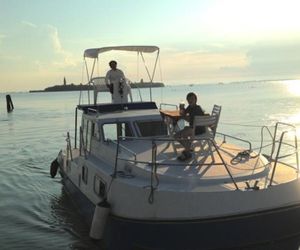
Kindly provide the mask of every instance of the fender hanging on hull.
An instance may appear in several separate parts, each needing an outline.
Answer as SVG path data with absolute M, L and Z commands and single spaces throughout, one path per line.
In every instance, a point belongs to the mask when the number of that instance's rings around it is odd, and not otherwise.
M 109 214 L 110 210 L 110 205 L 107 201 L 106 199 L 96 205 L 95 209 L 91 226 L 90 231 L 90 237 L 98 240 L 103 239 L 107 218 Z
M 54 178 L 56 176 L 59 165 L 58 160 L 57 162 L 57 157 L 56 159 L 52 161 L 50 168 L 50 172 L 51 178 Z

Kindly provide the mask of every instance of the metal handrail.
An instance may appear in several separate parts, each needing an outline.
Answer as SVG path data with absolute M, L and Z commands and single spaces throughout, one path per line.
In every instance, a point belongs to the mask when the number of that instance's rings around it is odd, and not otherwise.
M 284 163 L 283 164 L 294 169 L 299 173 L 299 160 L 297 140 L 296 132 L 294 126 L 289 124 L 278 122 L 275 127 L 273 135 L 268 127 L 264 126 L 261 129 L 262 138 L 261 142 L 261 146 L 258 155 L 261 154 L 261 149 L 267 147 L 263 143 L 263 134 L 266 129 L 272 140 L 272 144 L 267 145 L 268 147 L 271 146 L 271 156 L 267 157 L 269 165 L 272 161 L 275 164 L 272 170 L 272 174 L 268 185 L 272 185 L 276 171 L 278 163 L 283 163 L 279 160 L 287 156 L 280 156 L 281 150 L 281 145 L 287 145 L 296 149 L 292 154 L 287 155 L 290 156 L 296 154 L 297 167 Z M 155 173 L 151 173 L 156 175 L 157 166 L 161 166 L 166 165 L 173 166 L 183 165 L 181 164 L 165 163 L 161 162 L 161 163 L 156 160 L 157 151 L 157 147 L 153 147 L 152 148 L 152 154 L 154 153 L 153 148 L 156 148 L 155 155 L 156 156 L 152 156 L 152 161 L 136 161 L 137 154 L 132 151 L 123 145 L 121 143 L 123 139 L 137 140 L 152 141 L 156 146 L 158 142 L 163 142 L 174 141 L 174 138 L 164 137 L 157 137 L 153 138 L 145 137 L 123 137 L 118 137 L 118 142 L 112 141 L 111 142 L 117 145 L 133 155 L 134 155 L 134 160 L 124 158 L 119 155 L 116 156 L 119 160 L 128 161 L 128 162 L 146 164 L 151 164 L 152 168 L 152 172 L 154 171 Z M 215 148 L 210 150 L 215 150 L 219 157 L 221 162 L 215 164 L 217 165 L 223 165 L 226 171 L 232 182 L 237 190 L 239 190 L 235 177 L 231 174 L 230 170 L 227 164 L 223 158 L 214 139 L 207 137 L 202 137 L 197 140 L 205 141 Z M 295 134 L 295 144 L 287 143 L 284 140 L 287 133 L 292 131 L 284 131 L 282 132 L 279 140 L 276 140 L 276 136 L 278 132 L 280 125 L 290 126 L 294 130 Z M 252 148 L 251 142 L 243 139 L 222 133 L 217 133 L 224 137 L 224 142 L 226 142 L 226 137 L 231 138 L 248 144 L 250 152 Z M 276 153 L 275 159 L 273 159 L 273 154 L 275 151 L 277 142 L 279 146 Z M 177 142 L 181 139 L 176 139 Z M 117 165 L 115 170 L 117 172 Z M 196 165 L 192 163 L 191 165 Z M 152 167 L 155 166 L 155 169 Z
M 124 146 L 125 145 L 120 144 L 120 139 L 116 142 L 108 138 L 107 141 L 108 142 L 112 143 L 120 147 L 126 151 L 132 154 L 134 158 L 134 161 L 136 161 L 137 157 L 136 153 Z M 122 137 L 120 138 L 124 138 L 126 137 Z
M 98 110 L 94 109 L 89 107 L 87 110 L 89 111 L 87 112 L 98 113 Z
M 283 133 L 281 134 L 278 148 L 276 156 L 275 161 L 272 172 L 271 176 L 270 183 L 269 185 L 271 186 L 273 182 L 273 180 L 275 173 L 278 161 L 278 159 L 282 143 L 283 138 L 284 136 L 287 132 L 288 131 L 283 131 L 285 132 L 281 132 Z
M 272 143 L 268 145 L 268 146 L 272 146 L 271 151 L 270 157 L 271 155 L 271 158 L 273 154 L 275 149 L 275 145 L 276 141 L 275 142 L 275 137 L 273 137 L 273 136 L 269 128 L 270 127 L 264 126 L 262 126 L 261 129 L 261 143 L 259 151 L 259 155 L 261 153 L 262 149 L 262 148 L 267 147 L 267 146 L 263 146 L 264 137 L 263 136 L 265 130 L 267 130 L 268 133 L 272 140 Z
M 152 158 L 151 162 L 147 162 L 137 161 L 135 160 L 136 163 L 144 163 L 151 164 L 152 168 L 151 172 L 155 171 L 154 172 L 155 176 L 156 174 L 157 166 L 161 165 L 165 165 L 156 161 L 157 151 L 157 147 L 155 142 L 160 141 L 174 141 L 174 139 L 168 138 L 157 138 L 137 137 L 124 137 L 120 136 L 118 142 L 116 143 L 118 146 L 122 146 L 120 143 L 120 139 L 124 138 L 136 140 L 141 140 L 152 141 Z M 216 165 L 223 165 L 234 185 L 237 191 L 239 188 L 225 161 L 219 151 L 216 144 L 212 138 L 206 137 L 202 137 L 200 140 L 198 137 L 198 140 L 205 141 L 212 144 L 214 147 L 220 158 L 222 162 L 223 163 L 219 163 Z M 133 162 L 131 161 L 123 158 L 119 158 L 117 154 L 116 158 L 120 160 L 125 160 L 129 162 Z M 195 141 L 195 139 L 190 139 L 191 141 Z M 154 169 L 156 170 L 153 170 L 153 166 L 155 166 Z M 170 165 L 174 165 L 172 164 L 167 164 Z M 116 173 L 117 169 L 115 169 Z M 179 140 L 181 139 L 176 139 Z M 204 165 L 206 164 L 201 164 Z
M 230 177 L 236 188 L 236 190 L 240 190 L 239 189 L 234 179 L 227 166 L 227 165 L 219 151 L 216 144 L 214 140 L 210 139 L 210 141 L 213 145 L 215 147 L 216 151 L 218 154 L 218 155 L 220 158 L 227 172 Z M 251 144 L 250 145 L 251 147 Z
M 249 149 L 248 149 L 251 153 L 252 149 L 252 145 L 251 142 L 237 137 L 233 136 L 218 132 L 216 132 L 216 134 L 224 136 L 223 137 L 223 142 L 226 142 L 226 137 L 230 137 L 229 138 L 237 140 L 248 144 L 249 145 Z
M 291 131 L 284 131 L 281 133 L 278 147 L 275 159 L 274 160 L 274 164 L 270 180 L 269 186 L 271 186 L 272 185 L 276 170 L 277 166 L 277 163 L 280 163 L 279 159 L 283 158 L 296 154 L 297 173 L 299 173 L 299 160 L 298 147 L 297 140 L 296 127 L 293 125 L 281 122 L 277 122 L 275 126 L 274 135 L 274 144 L 272 148 L 275 149 L 275 141 L 278 129 L 279 126 L 282 125 L 286 126 L 291 127 L 294 134 L 295 145 L 294 146 L 288 143 L 283 142 L 284 136 L 290 132 Z M 287 145 L 295 148 L 295 151 L 291 154 L 286 155 L 284 156 L 279 156 L 280 154 L 281 146 L 283 145 Z M 272 154 L 271 157 L 272 161 L 273 160 L 272 158 Z

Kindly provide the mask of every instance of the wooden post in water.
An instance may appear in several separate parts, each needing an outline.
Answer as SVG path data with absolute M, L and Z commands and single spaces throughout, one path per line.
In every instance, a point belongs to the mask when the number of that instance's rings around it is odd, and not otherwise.
M 14 106 L 10 95 L 6 95 L 7 110 L 7 112 L 12 112 L 14 108 Z

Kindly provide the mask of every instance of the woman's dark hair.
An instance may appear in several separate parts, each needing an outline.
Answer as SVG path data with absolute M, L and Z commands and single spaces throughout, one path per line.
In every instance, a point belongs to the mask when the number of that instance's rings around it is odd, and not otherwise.
M 118 65 L 116 64 L 118 63 L 114 60 L 113 60 L 109 62 L 109 65 L 114 64 Z
M 188 99 L 194 96 L 197 102 L 197 95 L 193 92 L 191 92 L 187 94 L 186 99 Z

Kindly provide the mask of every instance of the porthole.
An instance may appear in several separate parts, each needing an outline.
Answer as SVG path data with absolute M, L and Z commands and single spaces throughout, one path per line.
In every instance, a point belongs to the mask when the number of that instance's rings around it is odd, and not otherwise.
M 86 166 L 82 166 L 82 174 L 81 174 L 83 182 L 86 184 L 88 183 L 88 168 Z
M 99 176 L 95 175 L 94 178 L 94 192 L 100 197 L 104 197 L 106 193 L 106 185 L 105 181 L 101 178 Z

